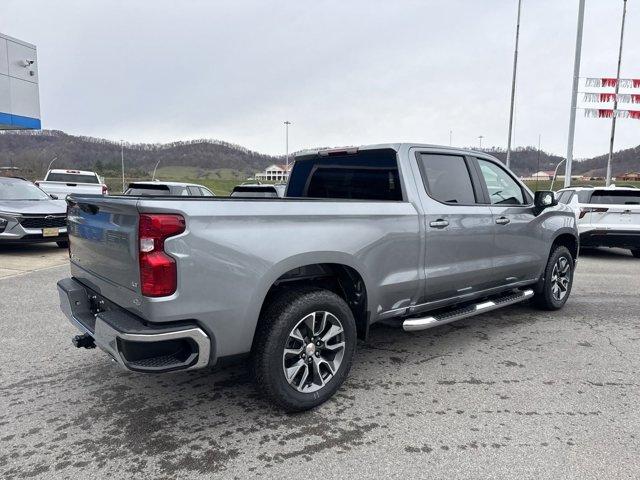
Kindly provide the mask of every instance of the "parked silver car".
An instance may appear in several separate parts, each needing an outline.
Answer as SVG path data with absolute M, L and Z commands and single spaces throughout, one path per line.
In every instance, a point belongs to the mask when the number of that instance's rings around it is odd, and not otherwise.
M 66 202 L 46 193 L 29 181 L 17 178 L 0 177 L 0 243 L 24 243 L 55 242 L 62 248 L 67 248 L 67 227 Z

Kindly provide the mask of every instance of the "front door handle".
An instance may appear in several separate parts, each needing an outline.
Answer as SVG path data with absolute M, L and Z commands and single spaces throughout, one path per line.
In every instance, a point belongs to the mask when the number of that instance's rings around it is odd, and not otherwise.
M 439 219 L 435 221 L 432 221 L 429 223 L 430 227 L 435 228 L 444 228 L 448 226 L 449 224 L 449 222 L 447 220 Z
M 495 222 L 496 224 L 503 225 L 510 223 L 510 219 L 505 217 L 501 217 L 495 220 Z

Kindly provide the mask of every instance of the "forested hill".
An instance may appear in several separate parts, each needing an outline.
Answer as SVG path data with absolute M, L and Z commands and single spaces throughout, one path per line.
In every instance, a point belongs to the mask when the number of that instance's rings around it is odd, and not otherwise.
M 44 130 L 37 132 L 5 132 L 0 135 L 0 166 L 18 166 L 34 173 L 43 173 L 52 158 L 57 157 L 54 167 L 61 168 L 94 169 L 101 170 L 120 169 L 120 143 L 98 138 L 70 135 L 56 130 Z M 240 146 L 220 141 L 211 140 L 177 141 L 169 144 L 124 144 L 125 163 L 130 167 L 141 171 L 151 171 L 159 160 L 163 166 L 189 166 L 209 169 L 230 168 L 250 175 L 279 160 L 275 157 L 254 152 Z
M 20 166 L 27 174 L 42 175 L 53 156 L 58 158 L 54 166 L 62 168 L 95 169 L 101 171 L 112 170 L 117 171 L 120 167 L 120 143 L 92 137 L 76 136 L 53 130 L 45 130 L 34 132 L 0 132 L 0 166 Z M 261 154 L 233 144 L 215 140 L 195 140 L 160 144 L 125 144 L 124 151 L 127 168 L 141 172 L 150 172 L 158 161 L 164 166 L 187 166 L 205 169 L 232 169 L 249 176 L 271 164 L 282 162 L 282 158 Z M 512 155 L 512 168 L 518 175 L 529 175 L 540 170 L 553 170 L 562 157 L 542 152 L 532 147 L 517 148 Z M 613 176 L 632 171 L 640 171 L 640 146 L 614 153 Z M 575 161 L 573 173 L 605 176 L 607 155 L 602 155 L 591 159 Z M 492 148 L 484 150 L 504 161 L 507 157 L 504 150 Z

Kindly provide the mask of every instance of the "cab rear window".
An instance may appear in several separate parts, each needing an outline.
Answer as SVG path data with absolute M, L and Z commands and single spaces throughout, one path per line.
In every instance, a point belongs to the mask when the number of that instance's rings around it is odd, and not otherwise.
M 97 184 L 99 183 L 98 178 L 94 175 L 77 174 L 67 173 L 50 173 L 47 177 L 46 181 L 60 182 L 69 183 L 76 183 Z
M 395 150 L 388 149 L 378 150 L 365 150 L 354 153 L 341 153 L 315 156 L 311 158 L 299 160 L 295 163 L 288 186 L 287 197 L 297 197 L 385 201 L 402 201 L 403 197 Z

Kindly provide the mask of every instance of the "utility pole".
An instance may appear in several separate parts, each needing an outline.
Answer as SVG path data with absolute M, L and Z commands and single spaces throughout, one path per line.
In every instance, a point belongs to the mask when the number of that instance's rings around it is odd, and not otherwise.
M 289 126 L 293 123 L 287 120 L 284 123 L 285 127 L 286 147 L 286 169 L 285 174 L 288 178 L 289 156 Z
M 578 18 L 577 27 L 576 42 L 574 64 L 574 72 L 570 112 L 567 153 L 565 172 L 564 187 L 569 187 L 571 181 L 575 127 L 577 99 L 581 57 L 582 39 L 584 19 L 585 0 L 579 0 Z
M 482 149 L 482 140 L 484 137 L 485 136 L 482 135 L 478 136 L 479 142 L 479 148 Z
M 611 186 L 612 168 L 612 159 L 616 125 L 616 113 L 618 105 L 617 96 L 618 98 L 620 80 L 621 62 L 622 57 L 624 33 L 627 7 L 627 0 L 623 0 L 623 11 L 621 27 L 619 51 L 617 69 L 615 91 L 613 110 L 611 131 L 609 152 L 607 165 L 606 182 L 606 186 Z
M 123 151 L 124 147 L 124 141 L 122 140 L 120 141 L 121 145 L 121 156 L 122 176 L 122 192 L 126 191 L 125 190 L 125 178 L 124 159 L 124 155 Z
M 449 132 L 449 146 L 452 146 L 452 138 L 453 132 L 451 129 Z
M 517 69 L 518 51 L 520 29 L 521 7 L 522 0 L 518 0 L 517 22 L 516 29 L 516 37 L 514 53 L 513 69 L 510 104 L 510 111 L 508 133 L 508 140 L 506 158 L 506 166 L 510 168 L 511 149 L 513 125 L 514 110 Z

